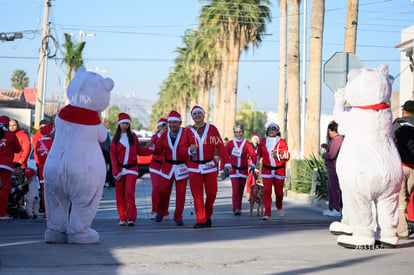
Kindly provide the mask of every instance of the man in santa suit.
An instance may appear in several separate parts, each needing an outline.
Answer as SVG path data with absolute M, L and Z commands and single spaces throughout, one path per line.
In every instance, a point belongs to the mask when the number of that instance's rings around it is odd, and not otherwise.
M 190 157 L 187 161 L 189 173 L 190 188 L 194 199 L 194 204 L 197 221 L 193 228 L 199 228 L 212 227 L 211 217 L 213 212 L 213 206 L 217 193 L 218 188 L 217 181 L 217 165 L 214 157 L 216 148 L 225 168 L 231 172 L 232 168 L 222 139 L 217 129 L 214 125 L 210 124 L 204 122 L 205 112 L 203 108 L 196 105 L 191 109 L 191 115 L 195 124 L 185 131 L 184 136 L 183 149 Z M 206 199 L 204 203 L 204 189 L 206 193 Z
M 259 164 L 260 158 L 262 158 L 262 167 L 261 174 L 264 186 L 263 195 L 263 202 L 265 209 L 263 220 L 271 220 L 272 189 L 272 187 L 274 188 L 276 197 L 276 206 L 279 216 L 284 216 L 283 203 L 282 205 L 283 197 L 283 191 L 286 169 L 285 164 L 289 159 L 289 154 L 287 145 L 285 140 L 280 137 L 280 129 L 278 125 L 272 122 L 267 126 L 266 137 L 261 140 L 257 152 L 257 167 Z
M 159 193 L 158 214 L 156 218 L 156 222 L 161 222 L 164 216 L 168 216 L 168 207 L 173 184 L 175 181 L 176 195 L 176 208 L 174 214 L 174 220 L 177 225 L 180 226 L 184 225 L 182 215 L 184 208 L 188 175 L 188 171 L 186 163 L 188 156 L 186 152 L 180 149 L 182 146 L 182 138 L 185 131 L 181 126 L 182 121 L 179 113 L 175 111 L 171 111 L 168 117 L 169 130 L 161 135 L 155 146 L 155 153 L 162 153 L 164 157 L 164 161 L 161 172 L 162 180 L 159 189 Z
M 50 151 L 53 144 L 53 140 L 55 135 L 55 128 L 50 124 L 47 125 L 43 127 L 42 127 L 40 131 L 43 136 L 43 138 L 39 139 L 36 144 L 35 153 L 39 162 L 39 168 L 38 166 L 39 172 L 39 182 L 42 189 L 42 200 L 44 212 L 44 216 L 46 219 L 46 210 L 44 196 L 44 185 L 45 181 L 43 172 L 44 170 L 45 163 Z
M 163 164 L 164 158 L 164 154 L 155 154 L 155 152 L 152 156 L 151 162 L 149 166 L 149 170 L 151 179 L 152 187 L 152 205 L 151 220 L 155 219 L 158 213 L 159 193 L 159 187 L 161 183 L 162 178 L 161 173 L 161 169 Z M 151 139 L 152 144 L 154 145 L 163 133 L 167 130 L 168 126 L 168 120 L 165 118 L 161 118 L 157 123 L 157 133 L 152 136 Z M 149 149 L 154 149 L 153 147 Z

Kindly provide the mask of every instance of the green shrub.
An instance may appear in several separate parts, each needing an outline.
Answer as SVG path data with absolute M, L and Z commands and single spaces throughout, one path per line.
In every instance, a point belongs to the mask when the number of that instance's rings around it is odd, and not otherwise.
M 297 160 L 291 160 L 291 184 L 290 189 L 296 192 L 301 193 L 306 193 L 310 195 L 312 184 L 313 173 L 315 169 L 316 175 L 316 182 L 317 180 L 315 195 L 318 198 L 328 200 L 327 183 L 328 178 L 327 173 L 326 167 L 324 163 L 324 160 L 321 155 L 316 156 L 312 155 L 309 159 Z

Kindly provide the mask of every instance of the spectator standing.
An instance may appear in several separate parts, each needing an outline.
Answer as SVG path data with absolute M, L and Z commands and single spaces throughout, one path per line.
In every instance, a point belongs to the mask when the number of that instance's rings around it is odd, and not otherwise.
M 236 124 L 233 128 L 234 136 L 233 140 L 229 141 L 226 146 L 226 150 L 229 156 L 230 162 L 232 166 L 232 171 L 229 176 L 232 184 L 232 195 L 233 215 L 241 215 L 242 205 L 242 199 L 244 190 L 248 176 L 249 169 L 255 169 L 256 157 L 256 153 L 251 144 L 243 138 L 244 130 L 244 126 L 240 124 Z M 222 166 L 221 169 L 225 169 Z
M 11 119 L 9 123 L 9 131 L 15 133 L 21 147 L 21 151 L 19 153 L 15 153 L 14 156 L 13 162 L 16 162 L 21 164 L 21 169 L 22 167 L 23 171 L 27 168 L 27 160 L 30 154 L 31 146 L 31 142 L 29 136 L 24 130 L 20 128 L 19 122 L 15 119 Z
M 129 115 L 125 113 L 119 113 L 118 125 L 115 134 L 111 142 L 111 147 L 110 151 L 113 175 L 115 180 L 116 203 L 119 216 L 119 225 L 124 226 L 127 224 L 134 227 L 137 216 L 137 211 L 135 201 L 135 189 L 138 172 L 137 155 L 149 155 L 153 152 L 147 148 L 141 148 L 137 136 L 132 132 L 130 127 L 131 123 L 131 119 Z
M 285 215 L 283 208 L 283 189 L 286 171 L 286 163 L 289 159 L 289 154 L 287 145 L 285 140 L 280 137 L 280 127 L 275 123 L 271 122 L 268 126 L 266 132 L 266 137 L 261 140 L 257 152 L 257 167 L 259 164 L 260 158 L 262 158 L 262 163 L 261 174 L 264 186 L 263 193 L 263 202 L 265 209 L 263 220 L 271 220 L 272 189 L 274 187 L 276 198 L 275 204 L 280 217 Z
M 161 153 L 164 157 L 164 162 L 162 166 L 161 173 L 162 178 L 159 188 L 159 193 L 158 214 L 156 218 L 156 222 L 161 222 L 164 216 L 168 216 L 168 208 L 173 184 L 175 181 L 176 203 L 174 215 L 174 220 L 177 226 L 182 226 L 184 225 L 182 213 L 183 213 L 185 202 L 188 173 L 188 169 L 186 163 L 188 157 L 188 153 L 180 149 L 182 146 L 182 136 L 185 131 L 181 126 L 182 121 L 181 116 L 177 111 L 171 111 L 168 117 L 168 122 L 169 128 L 167 132 L 164 132 L 158 140 L 155 146 L 155 153 Z
M 410 234 L 406 217 L 408 203 L 411 195 L 414 190 L 414 100 L 407 100 L 402 107 L 402 117 L 396 119 L 393 123 L 391 133 L 401 158 L 404 177 L 399 195 L 399 219 L 397 230 L 398 237 L 401 239 L 408 239 Z
M 190 186 L 194 202 L 196 217 L 196 223 L 193 228 L 203 228 L 212 226 L 211 218 L 213 211 L 213 207 L 216 197 L 218 188 L 217 181 L 217 165 L 215 159 L 215 148 L 217 148 L 218 153 L 225 167 L 231 172 L 232 168 L 230 163 L 220 134 L 215 126 L 204 122 L 205 112 L 203 108 L 197 105 L 192 108 L 191 113 L 194 125 L 185 131 L 184 137 L 184 141 L 182 149 L 192 158 L 187 159 L 187 164 L 189 172 L 189 176 Z M 204 202 L 204 191 L 206 194 L 206 198 Z
M 16 135 L 8 130 L 8 126 L 10 119 L 6 116 L 1 116 L 0 119 L 0 179 L 1 183 L 0 192 L 0 220 L 10 219 L 14 218 L 7 214 L 7 207 L 10 191 L 11 182 L 12 174 L 14 170 L 13 162 L 14 154 L 21 151 L 21 147 Z
M 343 136 L 338 134 L 338 125 L 335 121 L 331 121 L 328 125 L 327 134 L 327 143 L 320 144 L 325 151 L 322 156 L 324 159 L 328 174 L 328 191 L 329 201 L 328 208 L 323 213 L 323 215 L 328 216 L 341 216 L 341 208 L 342 203 L 341 196 L 341 192 L 338 178 L 336 170 L 336 160 L 344 139 Z
M 159 194 L 159 190 L 162 179 L 161 173 L 161 169 L 163 165 L 164 159 L 164 155 L 161 153 L 157 155 L 154 151 L 152 158 L 149 168 L 152 186 L 152 192 L 151 196 L 152 200 L 152 210 L 150 219 L 153 220 L 157 217 L 158 212 Z M 168 128 L 168 120 L 165 118 L 160 118 L 157 124 L 157 132 L 151 137 L 151 141 L 154 146 L 160 137 Z M 168 210 L 168 205 L 167 208 Z
M 52 147 L 55 134 L 55 128 L 50 124 L 46 125 L 40 129 L 43 138 L 39 139 L 36 144 L 35 153 L 37 156 L 39 163 L 38 170 L 39 182 L 41 187 L 42 193 L 42 201 L 44 213 L 44 218 L 46 218 L 46 207 L 44 195 L 44 188 L 45 180 L 43 172 L 46 160 Z

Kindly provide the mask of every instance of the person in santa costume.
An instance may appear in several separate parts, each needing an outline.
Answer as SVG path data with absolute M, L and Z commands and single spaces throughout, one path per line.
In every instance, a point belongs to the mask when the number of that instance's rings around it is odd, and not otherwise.
M 232 186 L 232 197 L 233 211 L 234 215 L 241 215 L 242 203 L 242 199 L 244 190 L 248 176 L 248 171 L 251 169 L 255 170 L 256 157 L 256 153 L 251 144 L 243 138 L 244 130 L 244 126 L 240 124 L 236 124 L 233 128 L 234 136 L 233 140 L 228 142 L 226 146 L 226 150 L 229 156 L 231 164 L 233 169 L 229 176 L 231 180 Z M 221 170 L 225 168 L 222 166 Z
M 184 224 L 182 215 L 184 208 L 188 175 L 188 171 L 186 163 L 188 156 L 186 152 L 183 153 L 180 149 L 182 146 L 182 138 L 185 131 L 181 126 L 182 121 L 179 113 L 175 111 L 171 111 L 168 117 L 168 123 L 169 127 L 168 131 L 163 133 L 155 145 L 155 153 L 161 153 L 164 157 L 164 162 L 162 166 L 161 173 L 162 179 L 159 188 L 159 193 L 158 214 L 156 218 L 156 222 L 161 222 L 164 217 L 168 217 L 168 208 L 173 184 L 175 181 L 176 197 L 176 205 L 174 215 L 174 221 L 179 226 L 185 225 Z
M 184 140 L 182 149 L 187 153 L 189 157 L 187 163 L 189 174 L 190 187 L 194 201 L 195 212 L 197 221 L 193 228 L 203 228 L 212 226 L 211 218 L 213 211 L 213 205 L 215 201 L 218 189 L 217 180 L 217 165 L 214 157 L 216 148 L 225 168 L 231 172 L 232 168 L 222 139 L 219 132 L 215 126 L 204 122 L 205 112 L 203 108 L 196 105 L 191 109 L 191 115 L 194 122 L 193 126 L 185 131 L 184 136 Z M 206 194 L 206 199 L 204 202 L 204 189 Z
M 283 203 L 283 189 L 286 172 L 286 163 L 289 159 L 289 154 L 286 141 L 280 137 L 280 127 L 275 123 L 271 122 L 268 126 L 266 132 L 266 137 L 261 140 L 257 152 L 257 162 L 256 164 L 258 167 L 260 158 L 262 158 L 262 163 L 261 174 L 264 186 L 263 195 L 263 202 L 265 209 L 263 220 L 271 220 L 272 189 L 272 187 L 274 188 L 276 197 L 276 206 L 279 216 L 284 216 Z
M 130 129 L 131 119 L 129 115 L 125 113 L 119 113 L 118 125 L 113 139 L 112 139 L 110 152 L 113 175 L 115 179 L 116 203 L 119 216 L 119 225 L 123 226 L 127 224 L 134 227 L 137 215 L 137 211 L 135 201 L 135 189 L 138 172 L 137 155 L 151 155 L 152 151 L 148 148 L 141 148 L 137 137 Z
M 53 144 L 55 133 L 55 128 L 50 124 L 47 125 L 43 127 L 42 127 L 40 131 L 43 136 L 43 138 L 39 139 L 36 144 L 35 153 L 39 162 L 39 182 L 42 189 L 42 198 L 44 213 L 44 218 L 46 218 L 46 208 L 44 196 L 45 192 L 44 191 L 45 178 L 44 177 L 44 167 L 48 156 Z
M 163 164 L 164 158 L 164 154 L 159 154 L 153 153 L 151 162 L 149 168 L 152 186 L 152 195 L 151 193 L 152 201 L 152 205 L 151 220 L 154 220 L 159 212 L 158 213 L 159 192 L 159 188 L 162 178 L 161 173 L 161 169 Z M 161 118 L 157 123 L 157 132 L 151 138 L 151 143 L 156 144 L 159 138 L 168 128 L 168 120 L 165 118 Z
M 0 220 L 10 219 L 14 218 L 7 214 L 7 205 L 10 192 L 11 180 L 14 169 L 13 162 L 14 154 L 21 151 L 21 147 L 17 138 L 16 135 L 8 130 L 8 126 L 10 119 L 6 116 L 1 116 L 0 119 L 0 180 L 1 184 L 0 191 Z
M 246 198 L 249 199 L 250 197 L 250 192 L 251 186 L 255 184 L 255 178 L 253 173 L 257 174 L 256 175 L 256 180 L 258 177 L 259 171 L 256 167 L 254 170 L 254 172 L 249 173 L 248 176 L 246 183 Z M 260 138 L 258 135 L 254 134 L 255 135 L 252 135 L 250 144 L 251 144 L 256 154 L 257 154 L 257 151 L 260 140 Z M 249 158 L 248 160 L 248 164 L 249 166 L 252 162 L 251 158 Z M 256 162 L 254 162 L 252 163 L 256 164 Z

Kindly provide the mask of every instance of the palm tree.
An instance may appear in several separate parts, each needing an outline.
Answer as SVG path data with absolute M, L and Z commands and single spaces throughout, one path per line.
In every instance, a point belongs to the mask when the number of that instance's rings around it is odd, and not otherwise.
M 22 70 L 15 70 L 12 75 L 11 79 L 11 84 L 14 89 L 21 91 L 28 87 L 29 79 L 26 75 L 26 72 Z
M 63 59 L 63 63 L 65 63 L 67 67 L 67 76 L 65 81 L 66 87 L 70 84 L 69 83 L 72 79 L 72 73 L 75 73 L 79 67 L 83 66 L 83 63 L 82 52 L 85 46 L 86 42 L 74 43 L 71 38 L 71 36 L 67 33 L 64 34 L 65 38 L 65 43 L 62 45 L 66 51 L 65 55 Z
M 288 121 L 287 119 L 288 127 L 288 142 L 289 150 L 296 153 L 291 156 L 296 157 L 300 151 L 300 84 L 300 64 L 299 41 L 299 35 L 300 15 L 299 8 L 300 0 L 290 0 L 289 18 L 288 51 L 288 67 L 287 78 L 288 100 Z
M 203 6 L 200 18 L 200 29 L 214 28 L 216 31 L 216 46 L 217 52 L 221 57 L 221 73 L 220 86 L 222 94 L 224 98 L 220 96 L 225 106 L 226 114 L 226 118 L 222 135 L 226 137 L 232 136 L 232 127 L 235 121 L 237 100 L 237 88 L 239 59 L 242 50 L 247 48 L 251 43 L 255 48 L 261 40 L 261 36 L 265 31 L 265 22 L 270 20 L 269 0 L 200 0 L 200 2 L 207 3 Z
M 279 0 L 280 8 L 280 44 L 279 53 L 280 57 L 279 72 L 279 80 L 278 103 L 278 123 L 280 127 L 282 134 L 285 135 L 287 134 L 286 119 L 286 85 L 287 63 L 286 53 L 287 41 L 287 0 Z
M 312 154 L 316 156 L 319 152 L 320 136 L 320 130 L 321 96 L 322 58 L 323 37 L 325 6 L 325 0 L 312 0 L 311 17 L 310 51 L 308 89 L 308 94 L 306 120 L 304 156 L 309 158 Z
M 357 30 L 358 14 L 358 10 L 359 0 L 348 0 L 346 25 L 345 38 L 344 52 L 356 53 L 355 52 L 356 48 Z

